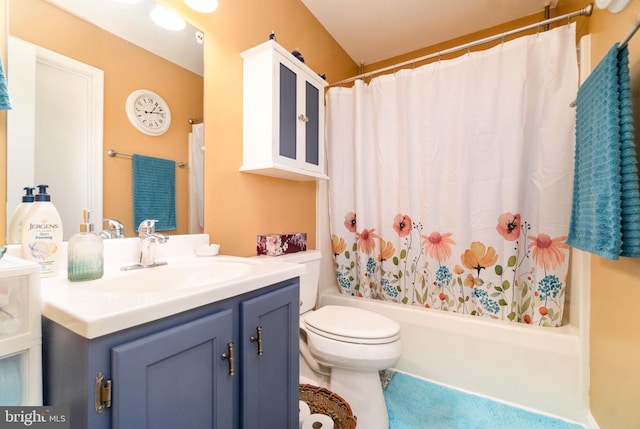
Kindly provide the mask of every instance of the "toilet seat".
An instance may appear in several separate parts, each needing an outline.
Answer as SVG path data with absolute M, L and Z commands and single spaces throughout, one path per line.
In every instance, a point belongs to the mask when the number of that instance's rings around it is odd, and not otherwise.
M 352 307 L 326 306 L 308 313 L 304 319 L 304 324 L 306 329 L 320 336 L 337 341 L 359 344 L 385 344 L 400 340 L 400 327 L 398 323 L 381 315 L 362 309 Z

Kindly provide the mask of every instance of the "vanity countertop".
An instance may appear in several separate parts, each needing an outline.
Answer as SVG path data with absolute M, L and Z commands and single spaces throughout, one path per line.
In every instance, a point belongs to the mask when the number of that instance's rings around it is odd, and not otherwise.
M 68 282 L 65 266 L 57 277 L 41 278 L 42 315 L 87 339 L 95 338 L 249 292 L 299 276 L 305 272 L 304 265 L 281 262 L 272 259 L 268 264 L 259 258 L 245 258 L 221 255 L 204 257 L 195 256 L 194 250 L 197 246 L 209 243 L 209 236 L 205 234 L 172 236 L 167 243 L 158 246 L 156 260 L 168 263 L 162 266 L 126 271 L 120 269 L 133 263 L 138 238 L 105 240 L 105 265 L 104 276 L 97 280 L 78 282 Z

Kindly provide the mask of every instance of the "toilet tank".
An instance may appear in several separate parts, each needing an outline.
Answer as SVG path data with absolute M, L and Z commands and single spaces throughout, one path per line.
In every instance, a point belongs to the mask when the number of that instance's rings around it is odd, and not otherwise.
M 296 263 L 303 263 L 306 267 L 306 272 L 300 276 L 300 312 L 301 314 L 314 308 L 316 303 L 319 283 L 319 278 L 321 258 L 321 252 L 318 250 L 309 250 L 277 256 L 258 256 L 262 260 L 274 259 L 281 262 Z

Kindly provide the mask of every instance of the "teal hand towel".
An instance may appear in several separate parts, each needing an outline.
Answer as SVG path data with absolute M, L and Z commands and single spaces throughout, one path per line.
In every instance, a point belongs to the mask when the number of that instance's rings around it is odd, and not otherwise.
M 150 219 L 156 219 L 156 230 L 176 230 L 176 184 L 175 161 L 133 154 L 132 162 L 134 228 L 137 232 L 138 227 L 143 220 Z
M 619 50 L 617 43 L 609 51 L 579 89 L 576 101 L 576 141 L 574 182 L 571 221 L 567 242 L 572 246 L 609 259 L 616 259 L 620 256 L 640 257 L 640 197 L 634 139 L 627 48 Z
M 12 108 L 9 96 L 8 88 L 2 64 L 1 57 L 0 59 L 0 110 L 9 110 Z

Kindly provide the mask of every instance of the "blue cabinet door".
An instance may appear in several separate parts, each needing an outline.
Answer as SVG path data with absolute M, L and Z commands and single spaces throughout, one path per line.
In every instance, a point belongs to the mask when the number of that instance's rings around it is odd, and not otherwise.
M 299 367 L 299 321 L 299 290 L 296 283 L 245 301 L 240 304 L 241 312 L 241 341 L 243 353 L 241 402 L 242 428 L 251 429 L 298 429 Z
M 234 411 L 233 402 L 234 395 L 233 376 L 229 375 L 229 364 L 220 357 L 227 349 L 228 343 L 232 341 L 232 310 L 224 310 L 118 346 L 111 349 L 112 361 L 113 399 L 112 429 L 146 428 L 151 429 L 227 429 L 235 427 L 233 415 Z

